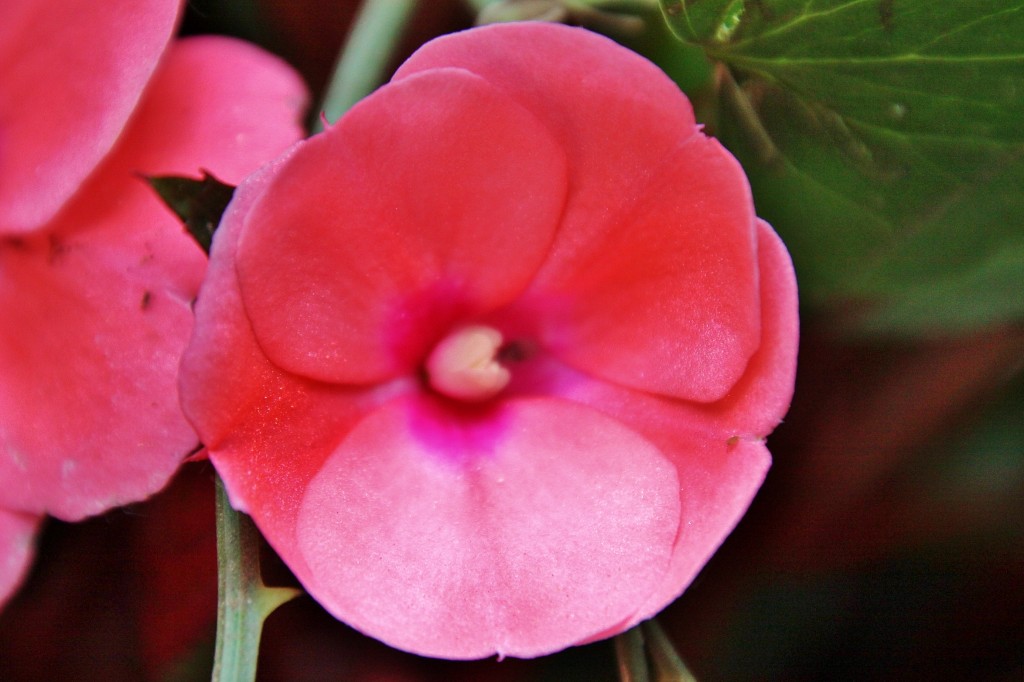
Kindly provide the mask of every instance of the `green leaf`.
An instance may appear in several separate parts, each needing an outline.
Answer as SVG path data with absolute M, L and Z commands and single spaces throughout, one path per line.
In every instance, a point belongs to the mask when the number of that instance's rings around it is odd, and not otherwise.
M 760 214 L 773 223 L 791 249 L 808 304 L 858 303 L 860 329 L 917 333 L 939 329 L 967 330 L 983 324 L 1024 317 L 1019 282 L 1024 282 L 1024 59 L 1024 0 L 937 2 L 930 0 L 748 0 L 735 18 L 730 1 L 662 1 L 664 14 L 676 35 L 701 45 L 707 56 L 719 63 L 720 107 L 717 133 L 746 166 Z
M 712 3 L 705 0 L 662 0 L 663 10 L 674 33 L 683 40 L 698 42 L 709 40 L 725 42 L 738 25 L 746 8 L 745 0 L 716 0 Z
M 235 187 L 221 182 L 204 170 L 203 179 L 173 176 L 148 177 L 146 179 L 164 202 L 185 224 L 188 231 L 205 252 L 209 253 L 213 234 L 233 194 Z

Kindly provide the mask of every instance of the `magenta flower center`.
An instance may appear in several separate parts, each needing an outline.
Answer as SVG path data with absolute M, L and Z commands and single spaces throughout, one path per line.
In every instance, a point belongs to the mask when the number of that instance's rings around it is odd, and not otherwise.
M 499 360 L 499 352 L 502 348 L 504 340 L 501 332 L 491 327 L 480 325 L 457 327 L 436 345 L 426 361 L 425 368 L 430 386 L 443 395 L 456 399 L 471 402 L 483 401 L 496 395 L 506 387 L 511 378 L 510 372 Z

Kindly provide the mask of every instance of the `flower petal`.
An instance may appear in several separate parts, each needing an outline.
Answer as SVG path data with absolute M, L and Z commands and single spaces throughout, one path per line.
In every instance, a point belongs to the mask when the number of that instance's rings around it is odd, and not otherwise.
M 616 635 L 656 615 L 680 596 L 690 585 L 743 516 L 763 482 L 771 461 L 770 455 L 762 441 L 725 441 L 695 432 L 686 434 L 685 429 L 680 429 L 675 438 L 675 444 L 665 441 L 665 452 L 677 467 L 680 483 L 681 521 L 669 568 L 657 588 L 632 616 L 599 633 L 577 643 L 584 644 Z
M 753 203 L 742 168 L 719 144 L 699 133 L 688 101 L 662 71 L 634 53 L 588 31 L 550 24 L 500 24 L 437 39 L 420 49 L 396 72 L 395 82 L 438 67 L 455 66 L 471 70 L 508 93 L 543 120 L 565 147 L 569 162 L 570 193 L 562 225 L 548 259 L 527 296 L 535 319 L 543 317 L 551 323 L 539 336 L 566 361 L 597 376 L 666 395 L 704 401 L 720 399 L 741 374 L 759 339 Z
M 565 198 L 564 156 L 532 115 L 477 77 L 463 71 L 449 70 L 419 76 L 385 87 L 352 109 L 335 127 L 303 144 L 248 218 L 240 239 L 237 265 L 243 299 L 259 343 L 270 358 L 282 368 L 317 380 L 358 383 L 380 380 L 412 369 L 453 320 L 505 304 L 525 287 L 549 247 Z
M 50 233 L 0 244 L 0 306 L 6 317 L 0 332 L 0 414 L 0 480 L 19 482 L 0 490 L 3 505 L 73 520 L 148 496 L 163 486 L 197 438 L 180 411 L 176 386 L 178 364 L 192 325 L 191 305 L 204 270 L 204 257 L 177 220 L 134 172 L 195 172 L 202 167 L 229 178 L 283 150 L 298 137 L 295 106 L 302 101 L 298 81 L 280 62 L 232 40 L 204 39 L 173 47 L 154 79 L 147 99 L 115 152 L 52 224 Z M 247 138 L 236 138 L 236 122 L 247 115 L 260 121 Z M 206 66 L 207 57 L 225 57 L 222 68 Z M 244 64 L 254 73 L 242 79 L 233 71 Z M 266 90 L 252 87 L 253 80 L 264 82 Z
M 0 229 L 9 234 L 25 233 L 46 223 L 72 195 L 116 142 L 153 72 L 173 30 L 181 3 L 171 0 L 64 0 L 55 3 L 30 0 L 5 0 L 0 5 L 0 150 Z
M 467 69 L 499 88 L 541 119 L 565 148 L 572 174 L 571 196 L 567 217 L 571 229 L 585 232 L 589 224 L 600 230 L 637 178 L 642 177 L 683 140 L 697 131 L 690 103 L 662 71 L 642 57 L 591 31 L 554 24 L 529 22 L 492 25 L 440 37 L 419 48 L 396 72 L 393 83 L 422 72 L 447 67 Z M 629 87 L 609 87 L 619 82 Z
M 771 463 L 771 457 L 763 441 L 739 440 L 712 438 L 700 433 L 687 434 L 681 430 L 676 434 L 675 447 L 666 446 L 665 455 L 675 464 L 680 483 L 681 513 L 682 523 L 674 546 L 671 562 L 658 587 L 629 622 L 630 626 L 655 615 L 673 601 L 686 589 L 744 515 L 763 482 Z
M 599 233 L 575 234 L 567 228 L 560 233 L 558 245 L 519 305 L 534 311 L 531 316 L 544 323 L 537 333 L 543 346 L 570 364 L 595 376 L 647 391 L 707 403 L 722 398 L 742 375 L 760 340 L 760 319 L 754 209 L 741 167 L 717 142 L 700 134 L 687 138 L 661 168 L 651 170 L 648 186 L 636 188 L 637 200 L 626 213 Z
M 4 606 L 24 579 L 34 553 L 34 539 L 39 525 L 42 519 L 38 516 L 0 509 L 0 610 Z
M 508 391 L 518 399 L 538 395 L 554 395 L 603 413 L 653 444 L 675 467 L 679 485 L 681 527 L 675 543 L 670 567 L 652 595 L 636 604 L 641 608 L 630 617 L 602 634 L 609 636 L 649 617 L 668 605 L 684 590 L 742 517 L 760 486 L 770 465 L 770 456 L 762 439 L 730 431 L 727 422 L 713 410 L 599 381 L 552 358 L 540 358 L 521 367 Z
M 759 362 L 761 372 L 739 382 L 751 393 L 733 402 L 725 401 L 709 406 L 691 404 L 596 380 L 550 357 L 535 359 L 519 368 L 508 391 L 515 396 L 555 395 L 603 412 L 651 442 L 675 465 L 680 486 L 682 528 L 674 546 L 672 563 L 658 587 L 633 616 L 600 635 L 611 636 L 651 616 L 673 601 L 688 585 L 745 513 L 767 473 L 771 459 L 762 437 L 780 420 L 792 391 L 792 372 L 787 385 L 784 374 L 773 372 Z M 756 401 L 764 399 L 763 409 Z
M 109 224 L 71 239 L 55 235 L 0 248 L 0 307 L 6 316 L 0 334 L 0 415 L 0 481 L 18 482 L 0 487 L 0 505 L 74 520 L 144 497 L 160 489 L 196 440 L 178 408 L 175 382 L 178 360 L 191 326 L 188 290 L 197 288 L 202 269 L 201 255 L 175 252 L 194 246 L 174 242 L 150 228 L 153 211 L 137 199 L 112 208 Z M 173 217 L 157 215 L 157 225 L 174 230 Z
M 748 364 L 741 380 L 734 385 L 726 397 L 714 405 L 714 413 L 729 433 L 755 439 L 766 437 L 779 423 L 789 408 L 793 393 L 796 370 L 799 329 L 797 283 L 791 259 L 781 240 L 767 223 L 758 219 L 758 262 L 761 304 L 761 336 L 757 351 Z
M 650 442 L 615 421 L 585 407 L 552 399 L 505 401 L 485 415 L 456 415 L 450 405 L 430 406 L 423 400 L 396 400 L 370 415 L 348 435 L 310 484 L 301 509 L 298 530 L 299 548 L 315 579 L 305 585 L 330 612 L 359 629 L 402 649 L 446 658 L 476 658 L 494 654 L 527 657 L 553 652 L 609 627 L 633 613 L 660 580 L 679 522 L 679 487 L 672 468 Z
M 507 390 L 516 395 L 555 395 L 592 406 L 629 422 L 640 418 L 662 423 L 667 429 L 688 424 L 724 438 L 764 439 L 777 426 L 788 409 L 793 394 L 798 336 L 798 306 L 795 275 L 789 256 L 778 237 L 765 222 L 758 221 L 758 240 L 760 292 L 761 334 L 760 345 L 748 364 L 743 375 L 725 398 L 713 403 L 696 403 L 634 390 L 620 384 L 595 379 L 593 374 L 569 367 L 559 358 L 543 353 L 511 366 L 512 382 Z M 515 311 L 507 311 L 516 313 L 505 326 L 501 313 L 488 320 L 512 339 L 530 325 Z
M 214 237 L 207 274 L 195 306 L 196 322 L 192 339 L 182 359 L 180 381 L 183 409 L 204 442 L 210 459 L 224 481 L 234 507 L 251 514 L 265 537 L 281 554 L 294 545 L 296 514 L 309 482 L 350 428 L 381 402 L 374 391 L 359 391 L 320 384 L 286 373 L 270 363 L 255 340 L 241 300 L 234 263 L 239 233 L 255 200 L 290 157 L 289 153 L 259 169 L 238 187 Z M 299 575 L 309 575 L 301 558 L 293 553 L 289 567 Z
M 290 151 L 256 171 L 237 187 L 214 235 L 206 274 L 194 306 L 195 327 L 181 361 L 179 382 L 182 407 L 208 450 L 215 450 L 248 408 L 269 392 L 270 387 L 280 385 L 287 377 L 269 362 L 256 342 L 242 303 L 234 265 L 238 238 L 246 215 L 269 181 L 291 155 Z
M 261 165 L 276 157 L 304 135 L 302 123 L 309 96 L 298 74 L 280 59 L 248 43 L 224 37 L 201 36 L 178 40 L 170 48 L 119 150 L 119 158 L 112 163 L 130 172 L 151 175 L 186 175 L 199 178 L 205 169 L 222 181 L 236 185 Z

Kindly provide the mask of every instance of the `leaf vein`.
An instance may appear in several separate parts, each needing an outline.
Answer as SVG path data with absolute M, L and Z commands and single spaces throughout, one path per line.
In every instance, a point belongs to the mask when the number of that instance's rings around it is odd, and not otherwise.
M 742 66 L 749 64 L 766 64 L 780 67 L 793 66 L 874 65 L 900 64 L 902 63 L 921 64 L 998 63 L 1024 63 L 1024 54 L 954 56 L 956 55 L 925 55 L 914 53 L 874 57 L 763 57 L 747 55 L 738 55 L 725 51 L 717 51 L 712 55 L 733 65 Z
M 803 13 L 788 22 L 782 23 L 774 29 L 760 33 L 748 39 L 736 43 L 736 45 L 741 45 L 748 42 L 764 40 L 764 38 L 786 32 L 801 24 L 819 17 L 826 16 L 847 10 L 856 6 L 873 2 L 877 2 L 877 0 L 853 0 L 838 6 L 819 11 L 809 11 L 808 8 L 813 4 L 813 0 L 809 0 L 804 5 Z
M 955 35 L 971 29 L 977 25 L 996 18 L 1006 14 L 1017 13 L 1021 11 L 1022 7 L 1011 7 L 986 16 L 979 17 L 953 28 L 946 32 L 936 36 L 931 40 L 915 48 L 918 52 L 922 52 L 931 46 Z

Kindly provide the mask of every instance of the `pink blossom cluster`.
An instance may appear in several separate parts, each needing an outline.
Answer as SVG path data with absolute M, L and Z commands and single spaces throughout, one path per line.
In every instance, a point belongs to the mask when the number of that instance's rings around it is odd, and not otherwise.
M 72 521 L 147 497 L 163 487 L 198 440 L 181 411 L 176 387 L 178 363 L 193 323 L 191 307 L 205 269 L 205 256 L 145 182 L 144 176 L 200 176 L 204 169 L 234 184 L 300 138 L 299 116 L 305 105 L 305 88 L 291 68 L 255 47 L 227 38 L 203 37 L 172 41 L 182 3 L 178 0 L 5 0 L 0 6 L 0 604 L 7 599 L 28 568 L 35 532 L 44 514 Z

